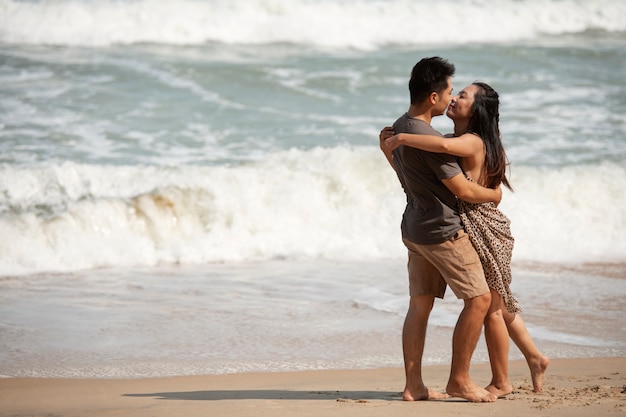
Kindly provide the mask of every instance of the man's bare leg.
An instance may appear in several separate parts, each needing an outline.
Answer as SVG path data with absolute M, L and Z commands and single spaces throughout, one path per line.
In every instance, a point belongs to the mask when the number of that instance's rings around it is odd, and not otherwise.
M 542 392 L 545 373 L 549 364 L 550 359 L 542 354 L 536 346 L 526 327 L 524 322 L 519 314 L 513 314 L 503 311 L 505 321 L 510 337 L 525 357 L 530 370 L 533 387 L 534 392 Z
M 484 321 L 485 327 L 485 340 L 487 345 L 492 373 L 492 380 L 485 389 L 498 397 L 506 395 L 511 393 L 513 389 L 509 379 L 508 371 L 509 357 L 509 335 L 505 321 L 503 316 L 503 312 L 506 308 L 502 297 L 496 290 L 491 290 L 491 305 Z
M 483 322 L 490 305 L 491 297 L 489 292 L 482 295 L 465 301 L 465 305 L 463 310 L 460 315 L 454 330 L 453 338 L 452 361 L 450 378 L 447 385 L 446 391 L 449 395 L 466 399 L 473 402 L 494 402 L 497 397 L 481 387 L 471 380 L 469 373 L 471 358 L 481 333 Z
M 427 389 L 422 378 L 422 360 L 424 349 L 428 319 L 434 303 L 434 296 L 428 295 L 426 296 L 411 296 L 409 308 L 404 323 L 402 337 L 405 368 L 406 379 L 406 383 L 402 398 L 406 401 L 412 401 L 447 398 L 448 395 Z

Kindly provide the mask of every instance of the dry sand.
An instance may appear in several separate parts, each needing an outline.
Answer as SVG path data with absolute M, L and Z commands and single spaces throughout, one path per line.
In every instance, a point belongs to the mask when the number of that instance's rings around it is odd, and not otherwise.
M 506 416 L 595 417 L 626 416 L 626 358 L 601 358 L 597 359 L 571 359 L 551 360 L 542 394 L 533 393 L 525 362 L 511 362 L 510 376 L 515 390 L 511 395 L 489 404 L 476 404 L 457 399 L 421 402 L 402 402 L 400 395 L 404 382 L 403 369 L 345 370 L 193 376 L 146 379 L 56 379 L 10 378 L 0 380 L 0 416 L 15 417 L 71 416 L 178 417 L 212 416 L 258 417 L 329 416 L 355 417 L 380 416 L 456 416 L 471 417 Z M 434 389 L 443 390 L 449 370 L 449 366 L 431 366 L 424 369 L 426 382 Z M 479 383 L 487 385 L 490 375 L 488 363 L 472 366 L 472 377 Z

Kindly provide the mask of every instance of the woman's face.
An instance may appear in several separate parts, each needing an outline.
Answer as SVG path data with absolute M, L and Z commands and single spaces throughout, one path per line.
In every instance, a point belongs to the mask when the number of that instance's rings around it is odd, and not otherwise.
M 452 99 L 446 113 L 449 118 L 453 120 L 469 120 L 473 114 L 474 95 L 478 92 L 479 88 L 478 86 L 472 84 L 464 88 Z

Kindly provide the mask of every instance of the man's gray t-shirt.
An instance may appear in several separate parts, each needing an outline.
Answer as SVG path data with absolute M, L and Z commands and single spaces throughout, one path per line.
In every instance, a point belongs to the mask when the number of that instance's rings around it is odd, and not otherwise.
M 457 207 L 457 200 L 453 193 L 447 189 L 441 180 L 451 178 L 462 172 L 455 156 L 439 153 L 429 152 L 403 145 L 393 151 L 393 164 L 407 197 L 407 203 L 401 224 L 402 237 L 418 244 L 438 244 L 450 239 L 462 226 Z M 423 120 L 409 117 L 406 113 L 393 124 L 394 133 L 410 133 L 443 136 Z

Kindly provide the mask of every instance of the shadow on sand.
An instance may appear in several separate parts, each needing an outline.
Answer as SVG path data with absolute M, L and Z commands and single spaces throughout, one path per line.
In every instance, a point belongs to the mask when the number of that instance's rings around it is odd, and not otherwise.
M 208 390 L 204 391 L 170 392 L 123 394 L 127 397 L 148 397 L 166 400 L 216 401 L 221 400 L 249 400 L 253 399 L 276 400 L 325 400 L 366 401 L 371 400 L 402 401 L 401 393 L 397 392 L 371 391 L 302 391 L 280 390 Z

